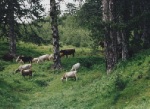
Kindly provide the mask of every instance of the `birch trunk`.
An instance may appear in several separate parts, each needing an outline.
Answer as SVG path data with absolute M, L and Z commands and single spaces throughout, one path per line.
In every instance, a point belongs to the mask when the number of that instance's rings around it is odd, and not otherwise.
M 57 17 L 57 8 L 55 0 L 50 0 L 50 11 L 51 23 L 51 27 L 52 31 L 53 41 L 54 55 L 54 63 L 53 68 L 56 69 L 60 69 L 61 67 L 61 62 L 59 50 L 59 36 L 58 32 Z

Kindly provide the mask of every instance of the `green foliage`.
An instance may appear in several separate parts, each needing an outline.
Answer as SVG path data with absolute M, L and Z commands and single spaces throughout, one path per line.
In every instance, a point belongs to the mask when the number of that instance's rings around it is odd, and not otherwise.
M 86 3 L 83 4 L 82 8 L 78 11 L 77 16 L 77 20 L 80 25 L 84 28 L 88 28 L 89 29 L 91 33 L 90 36 L 93 42 L 91 45 L 91 47 L 95 50 L 97 50 L 99 45 L 99 41 L 103 40 L 104 36 L 103 30 L 104 28 L 102 24 L 102 15 L 101 4 L 101 0 L 86 0 Z
M 0 8 L 1 6 L 0 10 L 1 14 L 0 15 L 0 20 L 1 34 L 6 37 L 8 37 L 8 31 L 9 19 L 10 21 L 9 17 L 15 18 L 10 20 L 15 20 L 11 22 L 14 27 L 14 31 L 16 35 L 20 36 L 21 34 L 19 30 L 19 21 L 21 21 L 24 25 L 25 27 L 25 22 L 21 20 L 23 19 L 21 18 L 27 18 L 29 20 L 33 20 L 37 19 L 40 20 L 44 17 L 40 14 L 45 11 L 44 10 L 44 9 L 40 3 L 41 0 L 35 0 L 37 1 L 32 0 L 28 1 L 30 0 L 23 0 L 25 1 L 21 0 L 14 1 L 6 0 L 1 0 L 0 3 Z M 0 38 L 2 36 L 2 35 L 1 36 L 0 34 Z M 11 15 L 12 12 L 12 17 Z M 27 5 L 29 6 L 26 6 Z
M 51 44 L 52 42 L 52 35 L 51 37 L 52 32 L 50 26 L 49 17 L 46 18 L 42 21 L 41 22 L 35 21 L 35 22 L 30 24 L 26 24 L 26 30 L 24 30 L 24 25 L 20 25 L 20 31 L 22 35 L 17 37 L 19 38 L 18 39 L 23 41 L 26 42 L 30 42 L 34 43 L 38 45 L 45 44 L 45 45 L 47 44 Z
M 89 47 L 93 43 L 90 36 L 90 31 L 86 29 L 83 28 L 76 23 L 77 22 L 75 16 L 69 16 L 64 15 L 58 19 L 59 29 L 60 42 L 61 46 L 70 45 L 72 45 L 76 47 Z M 21 34 L 22 32 L 22 37 L 19 36 L 18 38 L 23 41 L 26 42 L 30 42 L 34 43 L 38 45 L 45 44 L 52 44 L 52 38 L 51 34 L 52 34 L 50 23 L 48 19 L 50 19 L 48 16 L 43 22 L 39 22 L 36 24 L 40 26 L 36 26 L 32 24 L 28 24 L 26 25 L 27 27 L 25 32 L 23 29 L 20 29 Z M 20 27 L 23 28 L 24 28 L 22 24 Z M 26 34 L 27 33 L 29 34 Z
M 65 45 L 72 45 L 78 47 L 86 47 L 90 46 L 92 42 L 90 36 L 89 37 L 90 32 L 86 29 L 83 28 L 76 23 L 77 22 L 75 16 L 67 16 L 65 20 L 62 20 L 61 26 L 60 24 L 59 26 L 60 38 L 60 42 L 62 42 L 64 46 Z M 63 16 L 62 19 L 64 18 Z

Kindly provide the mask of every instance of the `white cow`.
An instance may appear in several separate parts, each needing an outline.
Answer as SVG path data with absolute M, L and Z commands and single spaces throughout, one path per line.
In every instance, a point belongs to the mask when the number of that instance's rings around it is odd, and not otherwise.
M 15 69 L 15 73 L 17 73 L 19 70 L 21 72 L 23 70 L 31 69 L 32 65 L 30 64 L 23 64 L 25 65 L 20 65 L 16 71 Z
M 75 71 L 74 70 L 76 71 L 78 68 L 79 70 L 80 64 L 81 63 L 77 63 L 72 66 L 71 71 Z
M 77 81 L 77 73 L 76 75 L 77 71 L 69 71 L 71 72 L 66 72 L 61 79 L 63 81 L 65 78 L 67 82 L 68 77 L 69 78 L 75 78 Z
M 52 54 L 50 55 L 49 56 L 49 60 L 53 60 L 54 59 L 54 55 Z
M 39 56 L 38 59 L 37 63 L 42 62 L 46 60 L 50 60 L 51 56 L 52 55 L 46 54 L 45 55 Z
M 32 62 L 36 62 L 37 63 L 38 62 L 38 58 L 34 58 L 33 57 Z

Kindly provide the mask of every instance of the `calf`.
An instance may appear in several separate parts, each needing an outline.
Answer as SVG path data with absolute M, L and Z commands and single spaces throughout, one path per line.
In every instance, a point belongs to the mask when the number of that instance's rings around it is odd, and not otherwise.
M 61 50 L 60 53 L 61 58 L 62 56 L 66 55 L 66 59 L 68 56 L 68 55 L 72 55 L 74 58 L 75 50 L 76 49 L 64 49 L 66 50 Z
M 81 63 L 77 63 L 73 65 L 71 71 L 76 71 L 78 68 L 79 70 L 80 64 Z
M 33 58 L 29 56 L 30 57 L 24 56 L 18 56 L 16 60 L 16 62 L 21 62 L 26 63 L 27 62 L 32 63 L 32 60 Z
M 23 77 L 28 76 L 30 77 L 28 78 L 32 78 L 32 70 L 30 69 L 26 69 L 28 70 L 21 70 L 22 75 Z
M 68 78 L 75 78 L 77 81 L 77 76 L 76 75 L 77 71 L 69 71 L 71 72 L 66 72 L 61 79 L 63 81 L 65 78 L 66 80 L 66 82 Z
M 20 65 L 16 71 L 15 69 L 15 73 L 19 72 L 20 71 L 21 72 L 23 70 L 31 69 L 32 65 L 30 64 L 23 64 L 25 65 Z

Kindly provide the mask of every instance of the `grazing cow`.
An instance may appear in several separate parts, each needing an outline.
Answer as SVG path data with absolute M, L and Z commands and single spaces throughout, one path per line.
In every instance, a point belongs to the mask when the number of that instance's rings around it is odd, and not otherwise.
M 31 69 L 32 65 L 30 64 L 23 64 L 25 65 L 20 65 L 16 71 L 15 69 L 15 73 L 19 72 L 20 71 L 21 72 L 23 70 Z
M 32 60 L 33 58 L 29 56 L 30 57 L 22 56 L 18 56 L 16 60 L 16 62 L 21 62 L 26 63 L 27 62 L 32 63 Z
M 28 76 L 29 76 L 29 79 L 31 77 L 32 79 L 32 70 L 30 69 L 26 69 L 28 70 L 21 70 L 22 75 L 23 77 Z
M 77 81 L 77 74 L 76 76 L 77 71 L 69 71 L 71 72 L 66 72 L 61 79 L 63 81 L 65 78 L 66 82 L 68 78 L 75 78 Z
M 71 71 L 76 71 L 78 68 L 79 70 L 80 64 L 81 63 L 77 63 L 73 65 Z
M 54 59 L 54 55 L 52 54 L 50 55 L 49 56 L 49 60 L 53 60 Z
M 38 60 L 37 63 L 47 60 L 51 60 L 53 58 L 53 54 L 49 55 L 50 54 L 47 54 L 43 55 L 39 57 L 38 56 Z
M 2 58 L 4 61 L 14 61 L 12 60 L 16 57 L 15 56 L 9 53 L 7 53 L 3 55 Z
M 34 58 L 33 57 L 32 62 L 36 62 L 37 63 L 38 62 L 38 58 Z
M 68 55 L 72 55 L 74 58 L 75 50 L 76 49 L 64 49 L 66 50 L 61 50 L 60 53 L 61 58 L 62 56 L 66 55 L 66 59 L 68 56 Z

